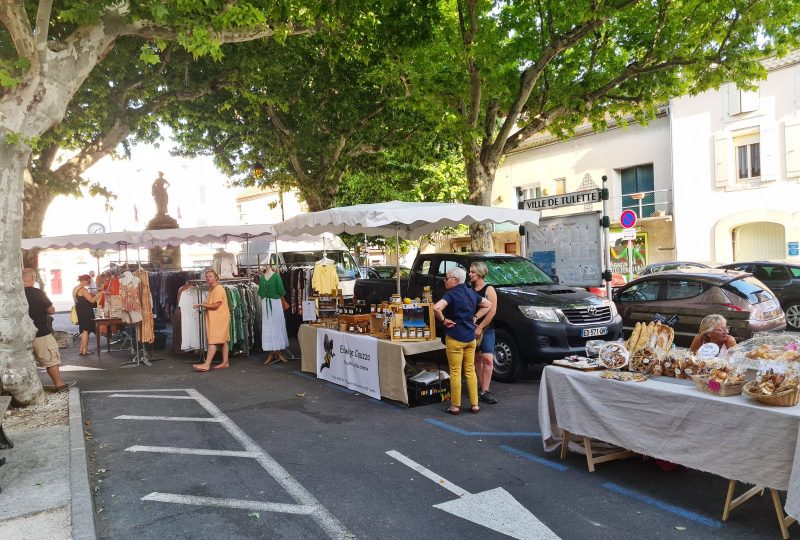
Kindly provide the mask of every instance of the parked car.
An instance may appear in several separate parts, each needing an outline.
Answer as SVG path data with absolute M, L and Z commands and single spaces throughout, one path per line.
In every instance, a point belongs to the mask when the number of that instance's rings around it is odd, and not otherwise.
M 788 328 L 795 331 L 800 331 L 800 264 L 786 263 L 782 262 L 756 261 L 754 262 L 740 262 L 724 265 L 720 267 L 752 273 L 754 277 L 766 285 L 777 297 L 785 313 Z
M 400 283 L 402 296 L 422 297 L 425 285 L 430 287 L 435 302 L 445 293 L 444 276 L 448 270 L 457 267 L 467 270 L 473 262 L 484 262 L 490 270 L 486 281 L 495 286 L 498 297 L 498 309 L 494 320 L 496 331 L 495 357 L 493 378 L 508 383 L 521 375 L 529 364 L 543 363 L 574 354 L 585 354 L 586 340 L 598 338 L 613 340 L 621 338 L 622 322 L 612 302 L 594 295 L 581 288 L 556 284 L 544 271 L 529 260 L 522 257 L 492 253 L 434 253 L 418 255 L 413 265 L 410 277 Z M 396 291 L 396 280 L 358 279 L 355 284 L 354 298 L 371 304 L 386 300 Z
M 396 266 L 384 265 L 386 266 L 376 266 L 362 267 L 362 274 L 365 278 L 372 279 L 394 279 L 397 270 Z M 403 279 L 407 278 L 410 274 L 410 269 L 401 265 L 400 270 L 400 277 Z
M 628 336 L 636 322 L 650 322 L 657 313 L 668 319 L 675 316 L 675 344 L 688 347 L 698 330 L 701 319 L 709 314 L 721 314 L 728 319 L 731 334 L 738 342 L 751 337 L 757 331 L 780 331 L 786 329 L 786 318 L 778 300 L 768 287 L 749 273 L 719 269 L 698 269 L 666 271 L 638 278 L 615 292 L 614 301 L 623 321 L 624 331 Z
M 612 273 L 611 288 L 612 286 L 612 294 L 615 289 L 624 285 L 628 282 L 626 278 L 623 274 L 617 273 Z M 588 287 L 587 290 L 592 293 L 598 296 L 602 297 L 606 297 L 606 288 L 604 284 L 603 286 L 599 287 Z
M 664 271 L 679 270 L 689 270 L 710 268 L 710 266 L 703 263 L 683 261 L 671 261 L 665 262 L 653 263 L 644 268 L 636 277 L 640 277 Z

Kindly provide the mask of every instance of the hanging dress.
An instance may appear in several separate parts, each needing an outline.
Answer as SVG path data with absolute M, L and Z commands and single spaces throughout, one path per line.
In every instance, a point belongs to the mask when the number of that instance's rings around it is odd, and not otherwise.
M 289 344 L 284 313 L 280 299 L 285 293 L 283 283 L 278 273 L 273 272 L 269 278 L 262 274 L 259 281 L 258 295 L 261 299 L 262 325 L 262 331 L 261 335 L 263 351 L 279 351 L 288 348 Z

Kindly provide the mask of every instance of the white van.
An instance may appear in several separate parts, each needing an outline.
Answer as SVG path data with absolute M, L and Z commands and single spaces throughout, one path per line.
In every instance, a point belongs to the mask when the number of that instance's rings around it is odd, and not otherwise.
M 243 243 L 239 257 L 239 267 L 248 266 L 254 269 L 258 263 L 263 264 L 268 261 L 272 264 L 285 265 L 289 267 L 296 266 L 312 266 L 325 256 L 334 261 L 344 298 L 352 298 L 355 280 L 360 277 L 360 268 L 344 243 L 338 236 L 329 235 L 321 236 L 304 235 L 299 237 L 273 240 L 254 240 L 249 243 L 249 258 Z

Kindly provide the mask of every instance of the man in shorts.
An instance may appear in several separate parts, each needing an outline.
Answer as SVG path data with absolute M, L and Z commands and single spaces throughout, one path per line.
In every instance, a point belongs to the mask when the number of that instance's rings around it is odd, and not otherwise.
M 29 307 L 29 315 L 37 329 L 37 333 L 33 343 L 33 351 L 38 366 L 45 368 L 53 383 L 55 392 L 62 392 L 68 390 L 75 382 L 65 383 L 60 374 L 60 354 L 58 345 L 52 332 L 51 315 L 55 312 L 55 308 L 45 293 L 40 289 L 34 287 L 36 273 L 33 269 L 25 268 L 22 273 L 22 278 L 25 292 Z

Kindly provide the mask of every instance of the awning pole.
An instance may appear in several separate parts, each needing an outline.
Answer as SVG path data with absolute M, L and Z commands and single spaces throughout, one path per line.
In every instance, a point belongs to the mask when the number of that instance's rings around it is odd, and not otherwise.
M 396 284 L 397 294 L 401 296 L 400 273 L 399 250 L 399 225 L 397 225 L 395 229 L 396 265 Z

